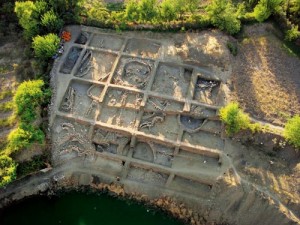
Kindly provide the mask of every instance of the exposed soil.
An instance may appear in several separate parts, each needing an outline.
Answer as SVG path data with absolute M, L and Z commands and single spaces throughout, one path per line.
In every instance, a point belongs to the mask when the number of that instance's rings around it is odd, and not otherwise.
M 292 55 L 285 49 L 281 40 L 276 36 L 278 32 L 271 24 L 258 24 L 251 26 L 245 26 L 242 37 L 238 43 L 238 55 L 232 59 L 233 74 L 232 79 L 236 98 L 246 110 L 255 118 L 271 122 L 275 124 L 283 125 L 287 118 L 296 114 L 300 114 L 300 61 L 298 57 Z
M 230 90 L 231 78 L 234 88 L 234 95 L 254 117 L 256 112 L 251 107 L 252 88 L 277 88 L 280 93 L 285 87 L 295 91 L 290 94 L 286 92 L 282 96 L 295 104 L 293 110 L 298 110 L 299 102 L 298 84 L 295 80 L 296 75 L 286 77 L 285 83 L 279 83 L 271 74 L 283 81 L 283 77 L 275 68 L 281 71 L 288 68 L 270 55 L 286 56 L 290 66 L 295 65 L 294 71 L 300 60 L 284 54 L 283 50 L 273 49 L 273 44 L 266 41 L 276 37 L 268 34 L 260 26 L 248 43 L 240 42 L 240 54 L 236 57 L 231 56 L 226 44 L 231 38 L 218 31 L 205 31 L 197 33 L 183 33 L 177 34 L 142 32 L 126 32 L 120 33 L 88 27 L 70 26 L 65 29 L 72 32 L 72 40 L 64 45 L 65 52 L 55 63 L 51 74 L 54 93 L 51 106 L 50 128 L 53 147 L 52 152 L 53 170 L 23 183 L 25 187 L 17 186 L 0 193 L 0 199 L 9 196 L 6 200 L 17 199 L 37 191 L 46 191 L 54 183 L 59 186 L 94 186 L 100 183 L 116 183 L 119 194 L 147 195 L 147 199 L 156 199 L 158 205 L 164 205 L 161 196 L 168 196 L 185 205 L 201 216 L 192 217 L 191 223 L 196 224 L 205 221 L 211 224 L 217 223 L 246 225 L 285 224 L 299 224 L 300 184 L 299 154 L 292 148 L 284 143 L 280 136 L 259 133 L 255 135 L 241 133 L 233 139 L 225 137 L 223 126 L 217 116 L 219 107 L 225 105 L 233 96 Z M 251 83 L 250 77 L 254 77 L 255 66 L 261 67 L 267 83 L 272 82 L 273 86 L 259 86 L 257 82 Z M 281 122 L 280 118 L 276 113 L 264 114 L 259 118 L 268 121 L 271 116 Z M 268 102 L 264 103 L 261 97 L 259 105 L 266 113 L 272 105 Z M 274 46 L 278 46 L 279 40 L 275 39 Z M 74 53 L 74 46 L 80 50 Z M 261 93 L 259 89 L 254 93 Z
M 18 85 L 24 80 L 33 79 L 35 74 L 39 74 L 39 67 L 36 63 L 32 58 L 32 53 L 29 47 L 28 43 L 25 42 L 21 34 L 18 34 L 13 32 L 4 36 L 0 33 L 0 96 L 3 95 L 3 98 L 0 99 L 0 104 L 6 104 L 12 102 L 14 94 L 16 90 Z M 6 140 L 9 133 L 15 128 L 16 120 L 15 118 L 8 126 L 0 126 L 0 142 L 1 150 L 5 149 Z M 15 156 L 16 161 L 22 161 L 31 159 L 31 157 L 37 154 L 41 154 L 41 147 L 37 148 L 37 146 L 33 146 L 32 149 L 28 149 L 28 151 L 22 151 L 19 156 L 21 157 Z M 0 120 L 9 119 L 13 113 L 13 109 L 8 111 L 6 110 L 0 111 Z

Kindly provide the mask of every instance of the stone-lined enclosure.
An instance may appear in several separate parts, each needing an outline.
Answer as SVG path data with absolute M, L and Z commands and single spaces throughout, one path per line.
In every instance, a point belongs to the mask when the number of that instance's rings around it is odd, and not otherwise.
M 224 217 L 228 209 L 226 202 L 234 192 L 230 188 L 224 192 L 220 191 L 222 180 L 229 177 L 235 183 L 241 182 L 232 165 L 230 156 L 227 149 L 231 146 L 221 132 L 222 125 L 217 116 L 218 108 L 226 103 L 227 79 L 230 72 L 226 60 L 219 60 L 218 56 L 229 54 L 218 49 L 204 49 L 197 41 L 203 42 L 203 36 L 197 34 L 171 34 L 135 33 L 125 32 L 120 34 L 88 27 L 73 26 L 68 28 L 72 34 L 72 40 L 64 45 L 65 52 L 56 62 L 52 71 L 52 83 L 54 87 L 54 96 L 52 105 L 50 123 L 53 148 L 52 157 L 55 166 L 65 165 L 66 169 L 63 175 L 72 177 L 81 184 L 88 185 L 99 179 L 103 182 L 116 182 L 124 186 L 127 190 L 151 196 L 168 195 L 189 203 L 200 212 L 215 221 L 241 222 L 242 215 Z M 239 186 L 236 194 L 242 199 L 235 200 L 241 203 L 248 194 L 240 196 L 242 192 Z M 207 43 L 216 41 L 212 38 L 206 38 Z M 253 224 L 250 220 L 239 224 Z M 286 218 L 281 214 L 277 215 L 281 218 Z

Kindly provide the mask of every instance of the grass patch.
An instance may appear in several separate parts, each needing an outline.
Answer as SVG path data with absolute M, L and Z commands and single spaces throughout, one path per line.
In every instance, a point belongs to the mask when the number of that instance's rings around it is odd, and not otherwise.
M 7 112 L 12 111 L 14 106 L 13 103 L 14 102 L 6 102 L 4 103 L 0 103 L 0 111 L 3 112 Z
M 4 91 L 0 93 L 0 100 L 2 100 L 8 97 L 12 97 L 14 94 L 15 93 L 11 90 L 7 90 L 9 91 Z
M 16 122 L 16 117 L 14 116 L 10 116 L 10 117 L 2 119 L 0 119 L 0 128 L 9 127 L 13 126 Z

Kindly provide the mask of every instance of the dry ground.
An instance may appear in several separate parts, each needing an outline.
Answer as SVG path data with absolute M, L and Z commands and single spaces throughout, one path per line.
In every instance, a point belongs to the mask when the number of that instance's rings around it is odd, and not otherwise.
M 34 75 L 38 73 L 38 68 L 36 65 L 34 60 L 32 60 L 32 54 L 29 48 L 29 44 L 24 41 L 21 34 L 14 33 L 4 36 L 0 33 L 0 151 L 5 148 L 7 136 L 10 132 L 16 125 L 17 121 L 13 114 L 12 105 L 6 108 L 7 104 L 12 104 L 13 95 L 19 83 L 20 83 L 24 80 L 33 79 Z M 28 158 L 22 154 L 22 160 Z
M 296 114 L 300 114 L 300 59 L 292 55 L 283 47 L 283 43 L 275 35 L 278 31 L 275 30 L 271 24 L 257 24 L 245 28 L 242 40 L 238 43 L 238 54 L 233 61 L 233 81 L 235 97 L 245 109 L 248 112 L 255 118 L 267 121 L 276 124 L 283 125 L 287 117 L 292 116 Z

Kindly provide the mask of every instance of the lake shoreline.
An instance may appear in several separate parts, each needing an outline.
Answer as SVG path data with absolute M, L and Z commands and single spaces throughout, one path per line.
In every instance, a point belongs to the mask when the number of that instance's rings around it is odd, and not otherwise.
M 99 195 L 103 194 L 127 201 L 137 202 L 138 204 L 142 204 L 155 210 L 162 212 L 168 216 L 172 217 L 186 224 L 198 225 L 207 224 L 205 219 L 185 206 L 183 203 L 179 203 L 170 197 L 164 196 L 157 198 L 151 198 L 146 195 L 135 193 L 127 193 L 122 185 L 113 182 L 109 184 L 99 182 L 91 183 L 88 185 L 78 185 L 74 184 L 74 179 L 71 177 L 68 178 L 64 177 L 54 176 L 50 178 L 44 175 L 50 176 L 52 174 L 50 170 L 47 174 L 42 174 L 38 173 L 17 181 L 17 186 L 14 182 L 13 184 L 4 189 L 0 190 L 0 211 L 15 204 L 34 196 L 59 197 L 66 193 L 74 191 L 89 194 L 91 193 Z M 37 178 L 38 175 L 39 181 L 48 180 L 37 185 L 30 185 L 31 182 Z M 18 189 L 23 185 L 24 191 L 18 192 Z M 26 184 L 24 189 L 24 183 L 28 183 Z M 32 187 L 28 189 L 28 185 Z

